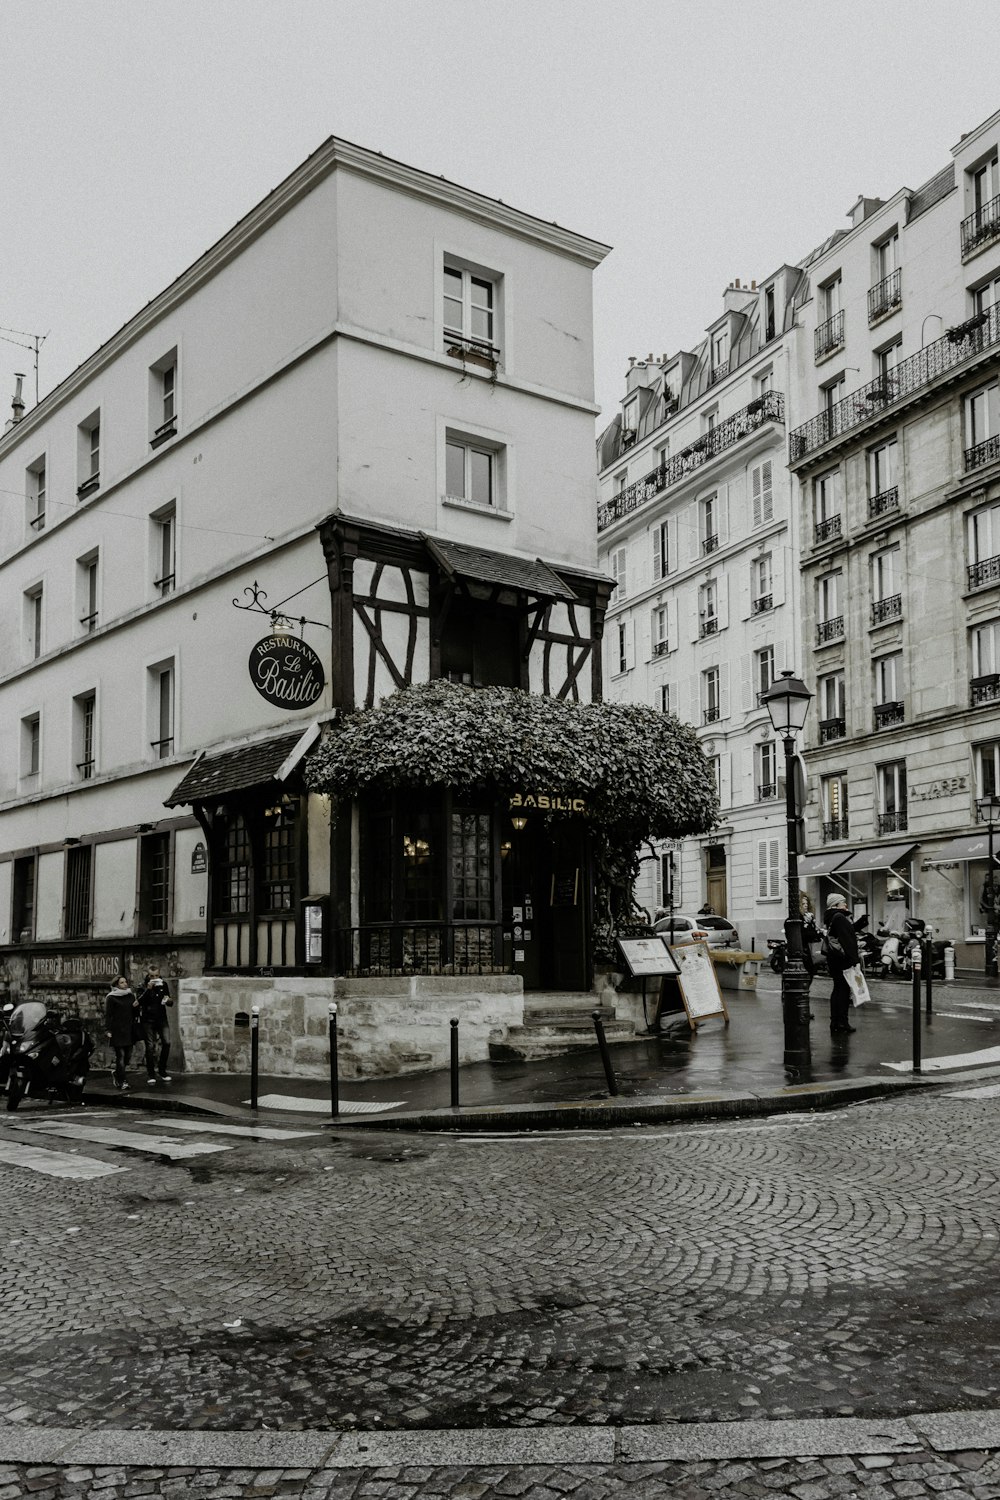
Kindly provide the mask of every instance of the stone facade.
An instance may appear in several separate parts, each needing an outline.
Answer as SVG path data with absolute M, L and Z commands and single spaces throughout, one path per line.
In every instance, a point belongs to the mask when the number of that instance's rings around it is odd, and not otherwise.
M 329 1004 L 338 1005 L 338 1065 L 341 1078 L 390 1076 L 449 1066 L 451 1018 L 458 1018 L 460 1063 L 488 1061 L 490 1041 L 502 1040 L 511 1028 L 522 1025 L 524 1007 L 521 979 L 511 975 L 455 977 L 419 976 L 371 979 L 202 975 L 184 982 L 178 1012 L 187 1069 L 194 1072 L 250 1073 L 250 1028 L 234 1024 L 238 1013 L 248 1017 L 254 1004 L 259 1006 L 259 1066 L 261 1074 L 325 1078 L 329 1070 Z

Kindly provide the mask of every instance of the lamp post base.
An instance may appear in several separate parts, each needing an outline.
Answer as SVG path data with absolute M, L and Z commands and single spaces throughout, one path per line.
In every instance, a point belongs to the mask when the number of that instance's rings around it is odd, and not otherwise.
M 799 1082 L 808 1081 L 811 1074 L 810 1007 L 810 977 L 800 957 L 790 954 L 782 978 L 782 1002 L 784 1033 L 784 1068 Z

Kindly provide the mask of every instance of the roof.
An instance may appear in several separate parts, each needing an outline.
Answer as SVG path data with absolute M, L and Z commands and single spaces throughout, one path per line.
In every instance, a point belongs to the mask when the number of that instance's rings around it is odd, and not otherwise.
M 284 780 L 317 736 L 318 726 L 314 724 L 304 728 L 300 725 L 291 732 L 217 752 L 202 752 L 163 804 L 168 807 L 222 799 L 233 792 Z
M 951 162 L 914 193 L 911 200 L 908 222 L 912 222 L 915 218 L 946 196 L 955 186 L 955 165 Z
M 571 588 L 541 559 L 531 560 L 489 550 L 425 536 L 424 541 L 432 557 L 449 577 L 467 579 L 483 583 L 505 587 L 540 598 L 562 599 L 573 602 L 577 597 Z

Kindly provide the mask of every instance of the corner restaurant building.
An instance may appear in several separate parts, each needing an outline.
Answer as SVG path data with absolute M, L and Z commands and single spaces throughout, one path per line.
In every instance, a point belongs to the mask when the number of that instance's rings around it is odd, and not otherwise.
M 339 996 L 348 1058 L 360 1071 L 424 1066 L 441 1054 L 441 1016 L 459 1015 L 470 1055 L 484 1055 L 490 1032 L 519 1020 L 524 987 L 585 990 L 593 975 L 585 819 L 571 812 L 548 830 L 530 807 L 519 830 L 503 804 L 442 786 L 357 799 L 333 821 L 331 799 L 306 784 L 306 762 L 345 713 L 427 680 L 502 685 L 582 704 L 601 697 L 599 642 L 610 586 L 597 572 L 591 277 L 607 246 L 335 137 L 317 151 L 54 390 L 0 436 L 0 627 L 10 648 L 0 674 L 0 962 L 0 984 L 12 998 L 33 994 L 96 1018 L 109 980 L 157 961 L 176 984 L 186 1067 L 245 1067 L 248 1041 L 233 1016 L 261 1005 L 262 1065 L 283 1073 L 325 1067 L 326 1003 Z M 294 612 L 297 647 L 270 644 L 273 606 Z M 300 659 L 299 672 L 272 670 L 277 655 Z M 524 796 L 563 794 L 525 778 Z

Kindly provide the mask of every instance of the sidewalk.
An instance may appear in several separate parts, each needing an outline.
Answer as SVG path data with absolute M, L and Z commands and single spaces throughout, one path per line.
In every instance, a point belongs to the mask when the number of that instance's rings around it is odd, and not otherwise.
M 260 1076 L 256 1117 L 251 1113 L 249 1077 L 224 1074 L 175 1075 L 172 1084 L 148 1088 L 141 1074 L 132 1072 L 128 1094 L 115 1092 L 107 1074 L 93 1074 L 86 1093 L 89 1103 L 209 1114 L 230 1119 L 378 1128 L 492 1130 L 595 1127 L 716 1116 L 747 1116 L 826 1107 L 958 1079 L 965 1085 L 1000 1074 L 1000 991 L 968 980 L 934 984 L 934 1017 L 922 1020 L 922 1075 L 914 1077 L 910 1068 L 912 1037 L 911 991 L 908 983 L 872 983 L 872 1003 L 851 1016 L 857 1033 L 841 1039 L 829 1036 L 828 978 L 813 985 L 810 1076 L 791 1083 L 784 1070 L 780 980 L 768 971 L 761 976 L 757 994 L 726 992 L 729 1026 L 717 1017 L 703 1023 L 695 1034 L 687 1030 L 613 1046 L 611 1053 L 619 1094 L 611 1099 L 597 1047 L 541 1062 L 480 1063 L 460 1069 L 460 1110 L 450 1108 L 450 1076 L 447 1070 L 370 1080 L 340 1080 L 338 1120 L 332 1118 L 329 1080 Z

